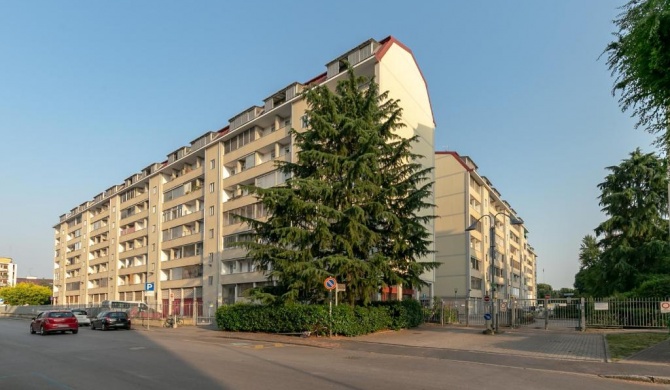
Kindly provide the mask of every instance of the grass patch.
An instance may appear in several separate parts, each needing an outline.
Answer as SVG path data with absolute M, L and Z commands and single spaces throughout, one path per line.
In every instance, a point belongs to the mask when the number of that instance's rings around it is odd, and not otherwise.
M 621 333 L 607 334 L 606 337 L 609 349 L 611 359 L 624 359 L 640 351 L 670 338 L 669 333 L 660 333 L 647 332 L 643 333 Z

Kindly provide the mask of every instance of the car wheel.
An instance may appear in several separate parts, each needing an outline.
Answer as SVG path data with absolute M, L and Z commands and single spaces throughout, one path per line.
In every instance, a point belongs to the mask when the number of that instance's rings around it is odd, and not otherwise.
M 104 331 L 108 330 L 109 328 L 104 322 L 101 326 L 101 329 Z
M 78 332 L 78 330 L 72 330 L 72 334 L 77 334 Z
M 46 334 L 45 330 L 44 329 L 43 325 L 40 326 L 39 334 L 43 336 L 47 335 Z
M 31 323 L 30 328 L 30 334 L 35 334 L 36 332 L 33 328 Z
M 127 330 L 131 330 L 131 326 L 129 325 L 128 325 L 124 328 Z
M 95 330 L 95 328 L 91 322 L 90 328 L 91 330 Z

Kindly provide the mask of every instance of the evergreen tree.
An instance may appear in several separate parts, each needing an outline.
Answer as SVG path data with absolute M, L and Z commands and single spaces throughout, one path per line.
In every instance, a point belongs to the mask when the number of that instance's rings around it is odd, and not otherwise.
M 394 133 L 402 127 L 400 106 L 397 100 L 389 99 L 387 92 L 381 94 L 373 78 L 356 77 L 350 68 L 347 79 L 338 83 L 335 92 L 322 85 L 305 91 L 309 128 L 302 132 L 292 129 L 298 160 L 278 162 L 279 169 L 289 177 L 283 185 L 265 189 L 250 187 L 268 211 L 268 219 L 264 221 L 242 218 L 255 230 L 255 241 L 243 243 L 249 250 L 249 255 L 278 287 L 267 291 L 284 302 L 320 302 L 325 298 L 324 279 L 330 275 L 346 285 L 345 302 L 366 304 L 382 286 L 401 285 L 411 288 L 423 285 L 421 274 L 436 267 L 437 263 L 416 261 L 430 253 L 430 234 L 425 225 L 435 217 L 431 213 L 433 206 L 425 201 L 431 195 L 430 168 L 423 168 L 419 162 L 422 157 L 411 152 L 411 146 L 418 138 L 404 139 Z
M 600 259 L 601 252 L 596 237 L 592 235 L 587 235 L 582 240 L 579 253 L 580 269 L 575 278 L 574 287 L 584 296 L 603 296 L 604 290 L 600 291 L 604 287 L 603 278 L 601 274 L 602 270 Z
M 597 276 L 603 294 L 631 291 L 651 275 L 663 271 L 667 264 L 668 252 L 667 231 L 667 199 L 664 195 L 667 187 L 666 161 L 651 153 L 645 155 L 637 148 L 629 157 L 617 166 L 606 168 L 611 172 L 599 186 L 601 191 L 600 202 L 603 211 L 608 215 L 608 219 L 599 225 L 594 231 L 601 237 L 599 245 L 602 250 L 599 263 L 595 266 L 600 268 Z

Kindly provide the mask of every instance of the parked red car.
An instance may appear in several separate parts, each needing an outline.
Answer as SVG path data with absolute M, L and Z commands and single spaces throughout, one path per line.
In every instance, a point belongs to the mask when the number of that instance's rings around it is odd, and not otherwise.
M 70 330 L 73 334 L 77 334 L 79 327 L 78 322 L 74 314 L 68 310 L 51 310 L 39 313 L 36 317 L 33 318 L 30 324 L 30 333 L 33 334 L 38 333 L 41 335 L 46 335 L 47 333 L 58 332 L 63 333 Z

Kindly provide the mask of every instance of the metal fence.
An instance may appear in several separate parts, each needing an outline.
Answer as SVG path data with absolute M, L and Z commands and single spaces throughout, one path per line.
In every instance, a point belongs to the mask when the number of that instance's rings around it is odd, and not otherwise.
M 670 327 L 670 307 L 666 310 L 664 310 L 670 300 L 670 298 L 663 299 L 651 298 L 640 298 L 621 300 L 610 298 L 598 298 L 586 300 L 584 308 L 586 327 L 610 327 L 633 328 L 665 328 Z
M 172 305 L 160 303 L 145 305 L 141 306 L 137 305 L 121 308 L 116 307 L 114 308 L 104 307 L 98 304 L 82 305 L 84 304 L 58 305 L 26 306 L 5 306 L 0 309 L 0 315 L 29 318 L 36 316 L 40 312 L 47 310 L 74 309 L 83 309 L 87 311 L 88 317 L 93 318 L 103 311 L 110 310 L 122 310 L 127 312 L 129 316 L 136 326 L 158 326 L 173 327 L 172 323 L 179 325 L 209 325 L 215 323 L 215 308 L 212 306 L 207 306 L 200 302 L 195 303 Z
M 588 328 L 670 328 L 670 298 L 634 298 L 630 299 L 610 298 L 558 298 L 525 300 L 515 299 L 495 299 L 486 302 L 480 298 L 437 300 L 424 308 L 426 322 L 472 326 L 489 326 L 496 329 L 505 328 L 565 329 L 584 330 Z

